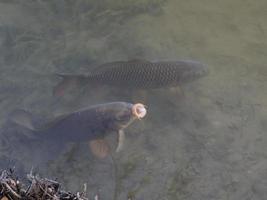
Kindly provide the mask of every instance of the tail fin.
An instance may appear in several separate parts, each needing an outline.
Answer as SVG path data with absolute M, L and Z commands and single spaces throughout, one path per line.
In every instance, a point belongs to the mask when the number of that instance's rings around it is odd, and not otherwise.
M 55 74 L 58 76 L 62 78 L 61 82 L 60 82 L 54 87 L 53 92 L 53 96 L 59 96 L 57 97 L 63 96 L 66 90 L 77 88 L 82 82 L 82 81 L 86 79 L 87 78 L 83 75 L 78 75 L 60 74 Z
M 35 129 L 34 121 L 34 117 L 30 112 L 20 109 L 18 109 L 9 114 L 8 118 L 9 120 L 10 121 L 16 124 L 24 127 L 30 130 L 34 131 Z
M 15 110 L 9 114 L 8 119 L 9 121 L 21 126 L 28 129 L 32 131 L 35 131 L 45 120 L 40 117 L 36 116 L 35 116 L 31 113 L 25 110 L 21 109 L 16 109 L 18 110 Z
M 6 122 L 0 128 L 0 168 L 11 166 L 14 160 L 16 166 L 20 165 L 28 169 L 32 166 L 40 166 L 46 164 L 50 161 L 55 160 L 64 150 L 66 145 L 60 141 L 56 141 L 49 138 L 39 137 L 46 132 L 39 131 L 40 127 L 46 122 L 46 119 L 32 114 L 22 109 L 18 109 L 9 114 Z M 12 163 L 9 162 L 12 161 Z

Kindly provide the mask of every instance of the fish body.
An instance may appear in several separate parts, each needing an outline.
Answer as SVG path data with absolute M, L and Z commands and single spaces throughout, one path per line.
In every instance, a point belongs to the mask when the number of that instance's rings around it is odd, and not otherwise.
M 119 131 L 121 135 L 121 132 L 136 119 L 144 116 L 145 109 L 143 105 L 139 104 L 134 104 L 123 102 L 113 102 L 111 103 L 101 104 L 67 114 L 61 115 L 51 120 L 44 122 L 39 122 L 43 120 L 38 119 L 29 113 L 23 110 L 18 110 L 11 114 L 9 121 L 14 123 L 12 125 L 17 125 L 25 129 L 21 131 L 23 133 L 18 141 L 27 145 L 31 143 L 48 142 L 54 146 L 59 146 L 71 142 L 84 142 L 88 141 L 91 149 L 94 154 L 99 157 L 105 157 L 107 154 L 109 149 L 104 139 L 106 135 L 114 131 L 118 133 L 118 138 L 120 138 Z M 10 137 L 10 133 L 9 133 L 5 136 Z M 119 143 L 124 142 L 119 140 Z
M 66 75 L 62 74 L 59 76 L 63 77 L 63 81 L 58 84 L 55 88 L 54 93 L 56 94 L 62 93 L 63 90 L 71 85 L 77 84 L 78 85 L 82 85 L 86 83 L 91 84 L 107 85 L 121 88 L 134 89 L 154 89 L 167 87 L 171 87 L 183 84 L 197 79 L 207 74 L 208 70 L 206 66 L 201 63 L 194 61 L 171 61 L 151 62 L 143 60 L 135 60 L 133 61 L 123 61 L 107 63 L 99 66 L 96 70 L 87 75 Z
M 81 110 L 68 114 L 57 117 L 49 122 L 36 128 L 35 132 L 37 137 L 41 139 L 51 139 L 66 142 L 77 142 L 86 141 L 103 138 L 109 133 L 113 131 L 117 131 L 121 129 L 124 123 L 132 122 L 135 118 L 132 113 L 133 104 L 121 102 L 110 103 L 97 105 L 86 109 Z M 123 120 L 120 118 L 124 118 Z

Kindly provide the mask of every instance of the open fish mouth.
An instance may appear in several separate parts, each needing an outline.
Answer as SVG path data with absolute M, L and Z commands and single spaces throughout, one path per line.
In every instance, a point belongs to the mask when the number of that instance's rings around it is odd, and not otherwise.
M 139 119 L 141 119 L 145 117 L 147 112 L 147 111 L 144 105 L 140 103 L 136 103 L 138 104 L 134 104 L 132 108 L 132 111 L 133 115 Z

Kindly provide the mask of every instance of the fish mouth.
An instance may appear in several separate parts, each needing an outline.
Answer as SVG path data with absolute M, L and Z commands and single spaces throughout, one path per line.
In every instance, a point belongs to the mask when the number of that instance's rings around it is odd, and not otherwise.
M 136 103 L 138 104 L 134 104 L 132 108 L 132 113 L 136 118 L 141 119 L 145 117 L 147 112 L 147 111 L 144 105 L 140 103 Z

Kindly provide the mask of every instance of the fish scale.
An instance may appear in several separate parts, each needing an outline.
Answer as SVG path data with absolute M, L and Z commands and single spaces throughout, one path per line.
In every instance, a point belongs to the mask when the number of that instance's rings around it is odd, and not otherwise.
M 160 62 L 156 63 L 146 62 L 122 62 L 116 65 L 112 63 L 108 64 L 105 64 L 106 70 L 101 69 L 102 76 L 99 77 L 99 73 L 97 71 L 91 74 L 88 78 L 100 83 L 106 84 L 123 87 L 136 88 L 156 88 L 166 86 L 171 86 L 176 85 L 180 83 L 184 80 L 186 83 L 186 79 L 190 80 L 202 74 L 196 72 L 201 70 L 205 71 L 204 67 L 199 63 L 191 61 L 181 61 L 179 62 Z

